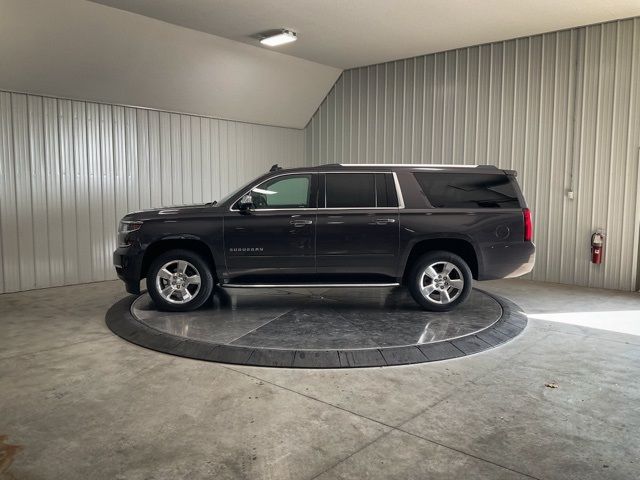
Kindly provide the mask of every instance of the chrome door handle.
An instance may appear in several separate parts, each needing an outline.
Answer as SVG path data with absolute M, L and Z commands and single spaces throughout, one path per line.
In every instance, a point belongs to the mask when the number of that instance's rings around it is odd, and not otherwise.
M 376 220 L 376 224 L 381 225 L 383 225 L 391 223 L 395 223 L 396 220 L 392 218 L 377 218 Z
M 312 224 L 313 222 L 312 220 L 296 219 L 298 220 L 294 220 L 290 221 L 290 224 L 295 226 L 298 227 L 299 227 Z

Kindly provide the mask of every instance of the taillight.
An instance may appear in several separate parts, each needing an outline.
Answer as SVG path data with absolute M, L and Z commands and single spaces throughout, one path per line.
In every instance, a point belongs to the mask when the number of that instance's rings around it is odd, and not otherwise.
M 524 229 L 524 241 L 532 241 L 533 233 L 533 228 L 531 212 L 528 208 L 523 209 Z

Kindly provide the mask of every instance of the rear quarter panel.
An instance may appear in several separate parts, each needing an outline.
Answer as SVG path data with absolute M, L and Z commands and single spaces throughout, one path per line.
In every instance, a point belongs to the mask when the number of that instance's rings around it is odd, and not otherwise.
M 520 274 L 523 262 L 529 262 L 532 252 L 523 239 L 524 234 L 523 215 L 521 209 L 443 209 L 431 208 L 429 209 L 406 209 L 400 213 L 400 239 L 404 249 L 404 256 L 401 265 L 403 269 L 410 252 L 414 245 L 423 240 L 442 238 L 454 238 L 468 241 L 474 248 L 478 262 L 478 280 L 509 277 Z

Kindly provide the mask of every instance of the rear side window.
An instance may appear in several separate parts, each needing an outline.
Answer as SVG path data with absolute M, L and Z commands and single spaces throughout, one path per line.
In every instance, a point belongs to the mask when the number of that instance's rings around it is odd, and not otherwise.
M 508 175 L 490 174 L 471 174 L 423 172 L 418 172 L 414 175 L 427 198 L 432 205 L 437 208 L 519 208 L 520 205 L 516 191 Z
M 398 203 L 394 179 L 392 174 L 388 173 L 375 173 L 376 187 L 376 195 L 377 207 L 397 207 Z
M 392 175 L 387 173 L 327 173 L 325 179 L 325 204 L 327 208 L 365 208 L 388 207 L 398 207 L 397 198 Z

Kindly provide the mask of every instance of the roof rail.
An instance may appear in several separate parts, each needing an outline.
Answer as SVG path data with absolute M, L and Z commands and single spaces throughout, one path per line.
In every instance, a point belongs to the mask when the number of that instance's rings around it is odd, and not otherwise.
M 452 167 L 461 168 L 469 168 L 486 167 L 490 167 L 497 168 L 491 165 L 476 165 L 454 164 L 399 164 L 389 163 L 385 164 L 381 163 L 379 164 L 339 164 L 340 166 L 347 167 L 377 167 L 412 167 L 416 168 L 425 167 L 437 168 L 435 167 L 446 168 Z

